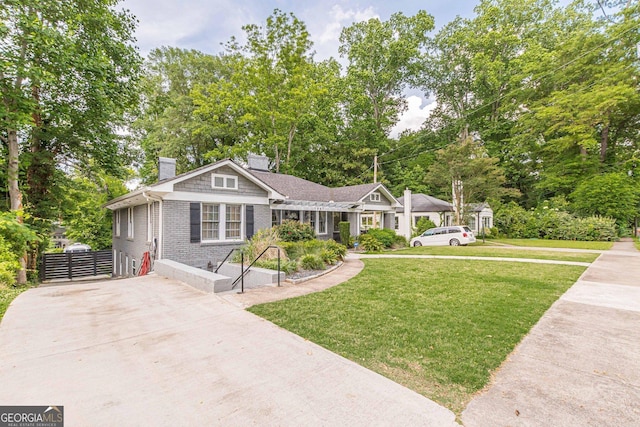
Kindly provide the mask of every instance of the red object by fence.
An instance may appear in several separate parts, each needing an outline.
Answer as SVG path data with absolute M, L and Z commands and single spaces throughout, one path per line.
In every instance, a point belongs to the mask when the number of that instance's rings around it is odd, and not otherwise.
M 144 252 L 140 269 L 138 275 L 141 276 L 148 274 L 148 273 L 150 269 L 150 256 L 149 252 Z

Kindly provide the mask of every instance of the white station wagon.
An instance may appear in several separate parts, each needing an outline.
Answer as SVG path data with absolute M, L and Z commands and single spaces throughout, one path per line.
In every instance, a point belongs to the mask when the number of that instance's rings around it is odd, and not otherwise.
M 422 246 L 448 245 L 453 246 L 466 245 L 470 243 L 474 243 L 476 239 L 470 228 L 466 226 L 450 226 L 446 227 L 440 227 L 429 229 L 420 235 L 410 240 L 410 245 L 415 247 Z

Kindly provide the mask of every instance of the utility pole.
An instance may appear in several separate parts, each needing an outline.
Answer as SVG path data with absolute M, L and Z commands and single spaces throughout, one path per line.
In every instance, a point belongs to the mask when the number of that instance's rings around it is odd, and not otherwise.
M 378 156 L 376 154 L 374 157 L 374 183 L 377 183 L 377 170 L 378 164 L 377 160 Z

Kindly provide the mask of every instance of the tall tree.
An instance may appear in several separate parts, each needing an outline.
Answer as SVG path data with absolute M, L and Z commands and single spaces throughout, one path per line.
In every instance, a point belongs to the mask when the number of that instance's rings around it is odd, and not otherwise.
M 126 110 L 136 103 L 136 80 L 140 59 L 132 43 L 135 20 L 128 12 L 115 10 L 116 0 L 98 0 L 90 2 L 69 0 L 7 0 L 0 4 L 0 31 L 3 41 L 0 45 L 0 97 L 0 135 L 8 153 L 8 184 L 12 210 L 19 212 L 23 204 L 23 195 L 27 196 L 27 208 L 37 217 L 47 217 L 51 200 L 52 179 L 57 165 L 66 162 L 86 167 L 93 161 L 95 165 L 115 170 L 124 156 L 117 132 Z M 26 280 L 24 267 L 19 276 L 19 283 Z M 20 164 L 25 170 L 25 180 L 20 180 Z
M 352 175 L 354 180 L 361 179 L 367 172 L 367 168 L 372 164 L 374 156 L 388 150 L 387 140 L 391 129 L 398 122 L 400 114 L 406 109 L 403 91 L 410 87 L 418 87 L 424 65 L 423 54 L 428 38 L 428 32 L 434 28 L 434 21 L 432 16 L 421 10 L 416 15 L 408 17 L 399 12 L 392 15 L 388 21 L 381 21 L 375 18 L 344 28 L 340 36 L 340 54 L 348 60 L 348 64 L 342 90 L 346 121 L 344 140 L 339 151 L 334 154 L 342 158 L 346 175 Z

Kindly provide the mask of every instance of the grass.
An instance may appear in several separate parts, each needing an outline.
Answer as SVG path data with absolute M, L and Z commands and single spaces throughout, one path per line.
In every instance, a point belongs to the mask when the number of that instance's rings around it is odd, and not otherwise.
M 608 250 L 613 246 L 613 242 L 593 241 L 581 241 L 559 240 L 531 239 L 493 239 L 487 241 L 500 244 L 504 244 L 518 246 L 534 247 L 557 248 L 581 249 L 600 250 Z
M 0 321 L 1 321 L 6 311 L 13 300 L 21 293 L 26 290 L 30 288 L 30 286 L 16 286 L 18 287 L 11 286 L 7 286 L 3 284 L 0 284 Z
M 549 260 L 574 261 L 583 262 L 592 262 L 600 255 L 596 253 L 570 252 L 561 252 L 549 250 L 519 250 L 479 244 L 481 245 L 474 245 L 453 247 L 449 246 L 425 246 L 408 248 L 394 251 L 393 254 L 404 255 L 444 255 L 467 256 L 495 257 L 514 258 L 531 258 Z
M 364 259 L 365 269 L 357 276 L 341 285 L 319 293 L 263 305 L 253 306 L 249 310 L 295 333 L 412 389 L 460 414 L 473 395 L 487 384 L 491 375 L 555 300 L 578 279 L 585 267 L 558 265 L 540 265 L 502 262 L 488 263 L 466 260 Z

